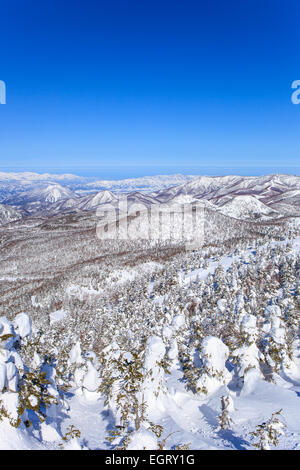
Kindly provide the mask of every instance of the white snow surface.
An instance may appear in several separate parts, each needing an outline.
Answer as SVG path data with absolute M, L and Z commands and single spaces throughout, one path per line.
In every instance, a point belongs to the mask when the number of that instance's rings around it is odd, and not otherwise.
M 50 324 L 52 324 L 62 320 L 66 317 L 67 313 L 66 311 L 62 310 L 56 310 L 58 311 L 51 312 L 50 315 Z
M 22 337 L 20 338 L 24 338 L 31 335 L 31 322 L 29 316 L 25 313 L 21 313 L 17 315 L 16 316 L 14 320 L 14 324 L 16 332 Z

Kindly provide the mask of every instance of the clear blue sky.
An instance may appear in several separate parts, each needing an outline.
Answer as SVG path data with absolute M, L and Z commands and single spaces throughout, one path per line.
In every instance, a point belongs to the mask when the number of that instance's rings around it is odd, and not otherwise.
M 198 166 L 236 167 L 298 167 L 300 158 L 300 107 L 291 103 L 291 82 L 300 78 L 299 44 L 300 40 L 300 5 L 296 0 L 181 1 L 75 1 L 43 1 L 0 0 L 1 25 L 0 32 L 0 79 L 7 83 L 7 105 L 0 105 L 0 167 L 17 168 L 61 168 L 74 171 L 78 168 L 137 166 L 160 170 L 179 169 L 186 173 Z

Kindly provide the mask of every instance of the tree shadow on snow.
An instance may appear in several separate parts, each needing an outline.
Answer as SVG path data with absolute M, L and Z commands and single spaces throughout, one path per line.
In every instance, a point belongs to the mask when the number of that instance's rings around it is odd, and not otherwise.
M 100 414 L 101 414 L 104 421 L 107 421 L 106 429 L 106 433 L 108 437 L 110 433 L 110 432 L 115 430 L 119 428 L 116 425 L 116 420 L 113 412 L 109 409 L 105 409 L 103 410 L 102 410 Z M 109 442 L 106 438 L 103 442 L 108 450 L 112 450 L 115 446 L 116 445 Z
M 242 438 L 235 435 L 233 431 L 228 429 L 229 430 L 221 430 L 217 433 L 220 438 L 229 442 L 233 445 L 236 450 L 248 450 L 249 448 L 249 442 L 248 442 Z
M 218 417 L 216 412 L 206 404 L 204 404 L 199 407 L 199 408 L 205 419 L 209 425 L 210 426 L 214 428 L 218 426 Z

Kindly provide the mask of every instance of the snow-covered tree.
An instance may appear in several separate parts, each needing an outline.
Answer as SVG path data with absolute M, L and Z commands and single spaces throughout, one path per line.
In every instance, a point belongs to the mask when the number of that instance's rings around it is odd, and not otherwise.
M 201 375 L 197 382 L 197 392 L 207 394 L 211 394 L 223 385 L 228 383 L 231 379 L 231 375 L 226 367 L 226 361 L 229 356 L 229 349 L 219 338 L 212 336 L 207 336 L 202 342 L 200 354 L 201 366 Z
M 238 345 L 239 347 L 235 349 L 231 352 L 231 355 L 235 364 L 235 372 L 238 379 L 237 386 L 242 389 L 244 394 L 250 391 L 258 378 L 264 378 L 260 369 L 260 361 L 262 361 L 264 357 L 258 348 L 256 344 L 259 332 L 256 323 L 256 316 L 248 314 L 242 318 L 240 329 L 240 333 Z
M 231 428 L 233 424 L 233 420 L 230 416 L 230 412 L 234 410 L 234 406 L 233 401 L 230 395 L 226 395 L 228 396 L 222 396 L 221 399 L 221 413 L 218 417 L 219 424 L 221 429 L 224 430 L 229 429 Z
M 285 434 L 284 429 L 285 431 L 286 425 L 279 418 L 282 410 L 277 411 L 279 412 L 274 412 L 269 420 L 257 426 L 257 429 L 251 433 L 258 441 L 252 444 L 252 445 L 260 450 L 271 450 L 272 446 L 276 447 L 278 445 L 280 436 Z

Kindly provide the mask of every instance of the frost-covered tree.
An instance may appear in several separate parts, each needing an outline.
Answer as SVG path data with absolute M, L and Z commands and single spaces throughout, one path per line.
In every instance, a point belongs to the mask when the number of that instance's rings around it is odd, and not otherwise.
M 279 306 L 271 304 L 272 305 L 267 306 L 264 313 L 266 320 L 263 327 L 265 334 L 262 340 L 262 345 L 266 361 L 271 368 L 273 372 L 280 372 L 284 364 L 288 364 L 292 358 L 289 342 L 288 343 L 285 324 L 282 318 L 282 313 Z
M 20 340 L 20 336 L 16 334 L 13 324 L 4 317 L 0 318 L 0 406 L 1 410 L 0 414 L 2 419 L 7 419 L 10 424 L 17 428 L 28 428 L 32 426 L 39 430 L 43 437 L 44 433 L 50 439 L 58 439 L 59 435 L 56 429 L 57 423 L 51 424 L 56 414 L 59 398 L 55 380 L 55 374 L 54 370 L 53 359 L 45 358 L 44 362 L 35 369 L 30 369 L 24 365 L 22 360 L 16 348 L 21 349 L 22 343 Z M 26 339 L 30 334 L 29 319 L 24 313 L 23 316 L 18 318 L 18 331 Z
M 239 389 L 243 389 L 243 392 L 246 393 L 250 391 L 258 378 L 264 378 L 260 369 L 260 363 L 264 358 L 263 354 L 261 353 L 256 344 L 259 332 L 256 323 L 256 318 L 254 315 L 246 314 L 242 319 L 240 327 L 240 334 L 238 340 L 238 347 L 231 352 L 231 355 L 235 364 L 235 372 L 237 380 L 237 385 Z
M 251 433 L 258 441 L 252 444 L 252 445 L 260 450 L 270 450 L 272 446 L 276 447 L 279 443 L 279 437 L 285 434 L 284 429 L 285 431 L 286 425 L 279 418 L 282 410 L 273 413 L 270 419 L 257 426 L 257 429 Z
M 228 383 L 231 379 L 231 375 L 226 367 L 226 361 L 229 356 L 229 349 L 219 338 L 212 336 L 207 336 L 202 342 L 200 354 L 201 366 L 201 375 L 197 382 L 197 392 L 207 394 L 213 393 L 216 390 L 223 385 Z
M 228 395 L 226 396 L 222 396 L 221 399 L 221 413 L 218 417 L 219 424 L 221 429 L 224 430 L 229 429 L 231 428 L 233 424 L 233 420 L 230 416 L 230 412 L 234 410 L 234 406 L 232 398 Z

